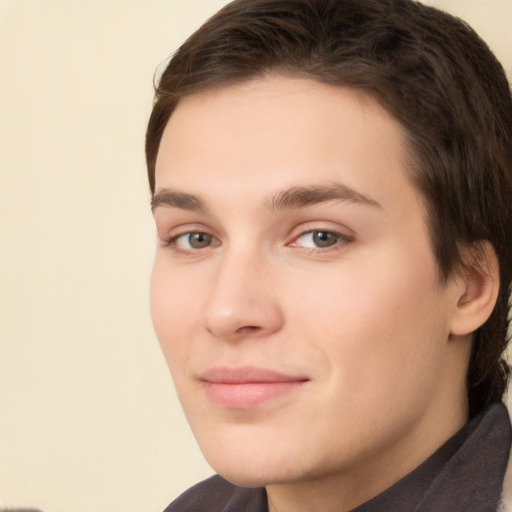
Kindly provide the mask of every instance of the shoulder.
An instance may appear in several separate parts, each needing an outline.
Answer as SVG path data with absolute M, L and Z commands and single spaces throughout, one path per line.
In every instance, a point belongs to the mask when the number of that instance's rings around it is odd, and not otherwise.
M 503 489 L 503 493 L 501 505 L 499 512 L 512 512 L 512 450 L 510 454 L 507 470 L 504 478 Z M 509 399 L 507 405 L 509 416 L 512 416 L 512 406 L 511 399 Z
M 508 466 L 504 481 L 503 490 L 502 502 L 500 512 L 512 512 L 512 452 L 511 452 Z
M 164 512 L 235 512 L 241 510 L 245 510 L 248 512 L 267 512 L 266 499 L 266 495 L 264 489 L 256 488 L 245 488 L 234 485 L 217 475 L 195 485 L 186 491 L 176 499 L 166 508 Z

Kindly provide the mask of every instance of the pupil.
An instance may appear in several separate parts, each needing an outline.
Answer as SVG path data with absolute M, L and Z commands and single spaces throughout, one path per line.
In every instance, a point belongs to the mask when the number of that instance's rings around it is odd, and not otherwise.
M 210 244 L 211 238 L 212 237 L 204 233 L 194 233 L 190 235 L 190 246 L 194 248 L 202 248 L 206 247 Z
M 313 239 L 315 244 L 319 247 L 327 247 L 331 246 L 335 244 L 337 240 L 337 238 L 330 233 L 328 232 L 324 232 L 318 231 L 313 233 Z

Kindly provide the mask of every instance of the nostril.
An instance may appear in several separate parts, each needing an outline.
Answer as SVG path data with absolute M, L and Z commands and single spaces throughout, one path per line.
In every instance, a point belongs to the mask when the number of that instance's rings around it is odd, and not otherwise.
M 257 331 L 261 329 L 261 327 L 257 326 L 245 326 L 238 329 L 238 332 L 252 332 Z

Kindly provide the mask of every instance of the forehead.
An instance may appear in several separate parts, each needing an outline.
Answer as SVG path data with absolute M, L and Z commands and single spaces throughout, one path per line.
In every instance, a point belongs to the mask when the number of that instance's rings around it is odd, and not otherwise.
M 404 187 L 412 187 L 407 171 L 404 129 L 375 99 L 357 90 L 323 84 L 310 79 L 270 76 L 265 78 L 200 92 L 182 99 L 169 120 L 163 135 L 156 163 L 156 189 L 173 188 L 193 189 L 207 196 L 239 190 L 241 194 L 250 190 L 255 194 L 259 191 L 313 184 L 339 182 L 370 197 L 373 192 L 403 192 Z

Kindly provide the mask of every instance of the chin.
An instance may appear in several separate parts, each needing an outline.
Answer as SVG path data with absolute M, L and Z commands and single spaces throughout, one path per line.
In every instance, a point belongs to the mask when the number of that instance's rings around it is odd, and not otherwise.
M 198 429 L 193 429 L 196 439 L 205 458 L 214 471 L 230 482 L 234 484 L 246 487 L 262 487 L 269 484 L 293 479 L 297 470 L 298 454 L 295 443 L 290 441 L 294 438 L 293 433 L 287 432 L 283 434 L 282 429 L 252 424 L 223 426 L 219 428 L 212 425 L 206 429 L 203 422 Z
M 285 449 L 281 451 L 276 449 L 276 445 L 262 444 L 259 448 L 249 449 L 228 448 L 223 450 L 223 454 L 209 453 L 207 449 L 202 451 L 211 467 L 220 475 L 233 484 L 245 487 L 260 487 L 300 481 L 308 477 L 310 472 L 304 463 L 306 462 L 297 450 L 290 452 Z M 268 445 L 268 449 L 260 448 Z
M 278 480 L 283 480 L 284 474 L 283 468 L 278 472 L 264 453 L 258 456 L 249 456 L 245 453 L 234 454 L 231 450 L 227 450 L 223 457 L 210 456 L 205 452 L 206 459 L 214 471 L 233 484 L 245 487 L 263 487 Z
M 236 471 L 222 472 L 216 471 L 218 474 L 231 483 L 238 486 L 245 487 L 251 487 L 253 488 L 264 487 L 270 484 L 269 480 L 261 475 L 254 475 L 242 474 Z
M 233 484 L 244 487 L 265 487 L 269 485 L 273 485 L 286 483 L 301 480 L 294 472 L 287 472 L 285 467 L 278 470 L 267 467 L 251 467 L 250 460 L 236 465 L 231 464 L 230 468 L 212 466 L 215 471 L 224 478 Z

